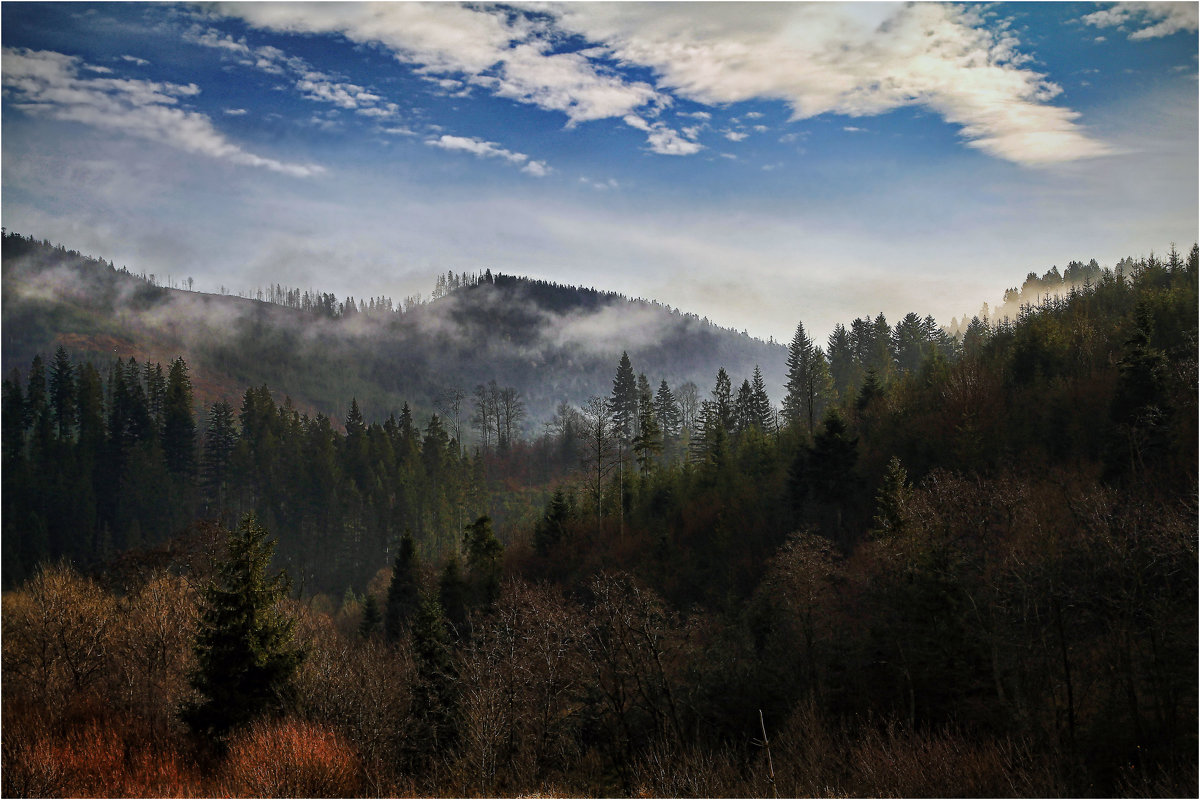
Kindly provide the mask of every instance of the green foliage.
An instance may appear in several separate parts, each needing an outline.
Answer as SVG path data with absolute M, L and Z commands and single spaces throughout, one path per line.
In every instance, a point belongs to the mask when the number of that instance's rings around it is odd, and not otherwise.
M 196 666 L 190 680 L 201 699 L 184 707 L 184 718 L 195 733 L 216 741 L 221 741 L 233 730 L 264 714 L 277 713 L 287 708 L 291 697 L 293 677 L 305 654 L 293 643 L 293 623 L 277 606 L 291 588 L 285 572 L 268 576 L 268 567 L 274 548 L 265 529 L 249 513 L 227 538 L 225 557 L 217 564 L 215 577 L 203 590 L 199 626 L 195 641 Z

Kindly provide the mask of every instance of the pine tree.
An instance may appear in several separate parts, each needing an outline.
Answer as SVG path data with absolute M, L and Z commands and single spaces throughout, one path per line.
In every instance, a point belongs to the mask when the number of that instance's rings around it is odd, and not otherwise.
M 203 589 L 201 614 L 194 647 L 197 663 L 189 682 L 202 698 L 186 705 L 183 716 L 194 732 L 219 742 L 232 730 L 262 715 L 285 710 L 291 695 L 293 677 L 305 654 L 293 642 L 293 621 L 285 617 L 277 606 L 291 588 L 285 572 L 268 577 L 267 570 L 275 545 L 250 513 L 227 538 L 225 558 L 216 565 L 215 578 Z

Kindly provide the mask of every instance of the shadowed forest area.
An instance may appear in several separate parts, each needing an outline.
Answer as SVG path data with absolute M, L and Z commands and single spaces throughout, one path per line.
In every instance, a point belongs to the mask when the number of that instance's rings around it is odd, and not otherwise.
M 799 323 L 783 364 L 714 374 L 710 387 L 642 366 L 632 345 L 612 366 L 605 392 L 559 406 L 532 432 L 522 391 L 497 374 L 430 413 L 405 405 L 381 419 L 368 418 L 353 395 L 337 420 L 255 381 L 239 388 L 241 403 L 197 401 L 187 361 L 79 356 L 64 345 L 17 368 L 3 381 L 3 795 L 8 796 L 1196 796 L 1197 788 L 1197 247 L 1184 256 L 1172 246 L 1166 258 L 1125 259 L 1112 269 L 1072 262 L 1070 281 L 1053 271 L 1005 294 L 1006 316 L 941 328 L 929 317 L 855 319 L 818 344 Z M 482 289 L 451 276 L 434 289 L 439 299 Z M 764 372 L 784 374 L 782 402 L 773 401 Z

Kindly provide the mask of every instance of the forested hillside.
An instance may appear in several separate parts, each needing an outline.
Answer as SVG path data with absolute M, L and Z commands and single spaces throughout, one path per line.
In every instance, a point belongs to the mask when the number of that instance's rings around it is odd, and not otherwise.
M 200 409 L 222 399 L 235 403 L 245 387 L 267 385 L 301 409 L 330 415 L 339 429 L 355 397 L 366 414 L 381 421 L 407 403 L 423 418 L 436 410 L 445 417 L 479 386 L 494 382 L 520 393 L 525 413 L 522 427 L 535 435 L 561 402 L 577 404 L 606 387 L 613 364 L 625 349 L 653 379 L 704 384 L 720 365 L 744 375 L 760 364 L 769 390 L 777 398 L 783 384 L 784 347 L 757 340 L 658 304 L 609 293 L 480 271 L 477 275 L 440 275 L 428 301 L 411 296 L 398 305 L 389 298 L 341 299 L 324 292 L 273 286 L 253 291 L 254 298 L 168 288 L 164 276 L 130 273 L 107 262 L 11 232 L 3 236 L 3 371 L 25 370 L 36 353 L 48 357 L 59 344 L 105 371 L 116 356 L 168 363 L 180 355 L 189 363 Z M 459 421 L 464 443 L 476 437 L 465 417 Z
M 496 381 L 462 393 L 456 413 L 376 412 L 346 383 L 344 424 L 282 398 L 274 385 L 241 386 L 240 403 L 196 399 L 191 358 L 98 360 L 96 353 L 62 348 L 9 365 L 9 336 L 29 347 L 36 335 L 12 330 L 6 248 L 5 366 L 17 369 L 3 382 L 5 794 L 183 792 L 270 794 L 798 796 L 886 795 L 1193 796 L 1197 790 L 1197 248 L 1096 268 L 1054 296 L 1032 283 L 1010 318 L 973 318 L 956 337 L 920 315 L 855 319 L 816 343 L 801 324 L 782 356 L 781 393 L 724 334 L 683 316 L 648 343 L 639 327 L 608 326 L 603 386 L 570 376 L 569 347 L 544 348 L 551 329 L 567 344 L 615 306 L 605 295 L 504 278 L 443 282 L 429 308 L 454 332 L 424 329 L 450 374 L 461 359 L 497 364 Z M 225 694 L 208 651 L 227 642 L 222 613 L 262 604 L 271 696 Z M 536 433 L 516 424 L 535 389 L 515 389 L 519 374 L 574 383 L 537 396 L 581 398 L 557 404 Z M 344 332 L 349 321 L 283 305 L 244 301 L 267 349 L 277 314 Z M 688 386 L 701 360 L 674 365 L 673 334 L 690 340 L 710 331 L 727 362 Z M 165 291 L 117 274 L 111 292 L 139 314 L 162 303 Z M 266 533 L 277 541 L 272 570 L 286 568 L 292 588 L 268 579 Z M 386 324 L 398 331 L 432 318 L 411 311 Z M 50 750 L 73 754 L 56 773 Z

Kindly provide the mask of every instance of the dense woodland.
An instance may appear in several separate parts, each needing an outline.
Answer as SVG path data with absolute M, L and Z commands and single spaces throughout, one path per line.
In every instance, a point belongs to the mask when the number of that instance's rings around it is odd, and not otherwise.
M 787 351 L 781 404 L 760 371 L 717 372 L 703 387 L 642 366 L 634 349 L 613 360 L 605 390 L 580 403 L 562 402 L 536 435 L 524 426 L 523 391 L 502 381 L 481 383 L 436 414 L 400 410 L 371 419 L 351 395 L 343 419 L 297 408 L 263 384 L 198 408 L 186 360 L 97 362 L 63 348 L 37 357 L 3 381 L 4 795 L 511 795 L 522 794 L 716 796 L 1196 795 L 1197 791 L 1197 260 L 1191 253 L 1124 260 L 1110 270 L 1073 261 L 1070 280 L 1032 277 L 1004 299 L 1016 312 L 945 330 L 914 312 L 892 325 L 881 315 L 854 320 L 818 344 L 800 323 Z M 438 302 L 479 284 L 439 280 Z

